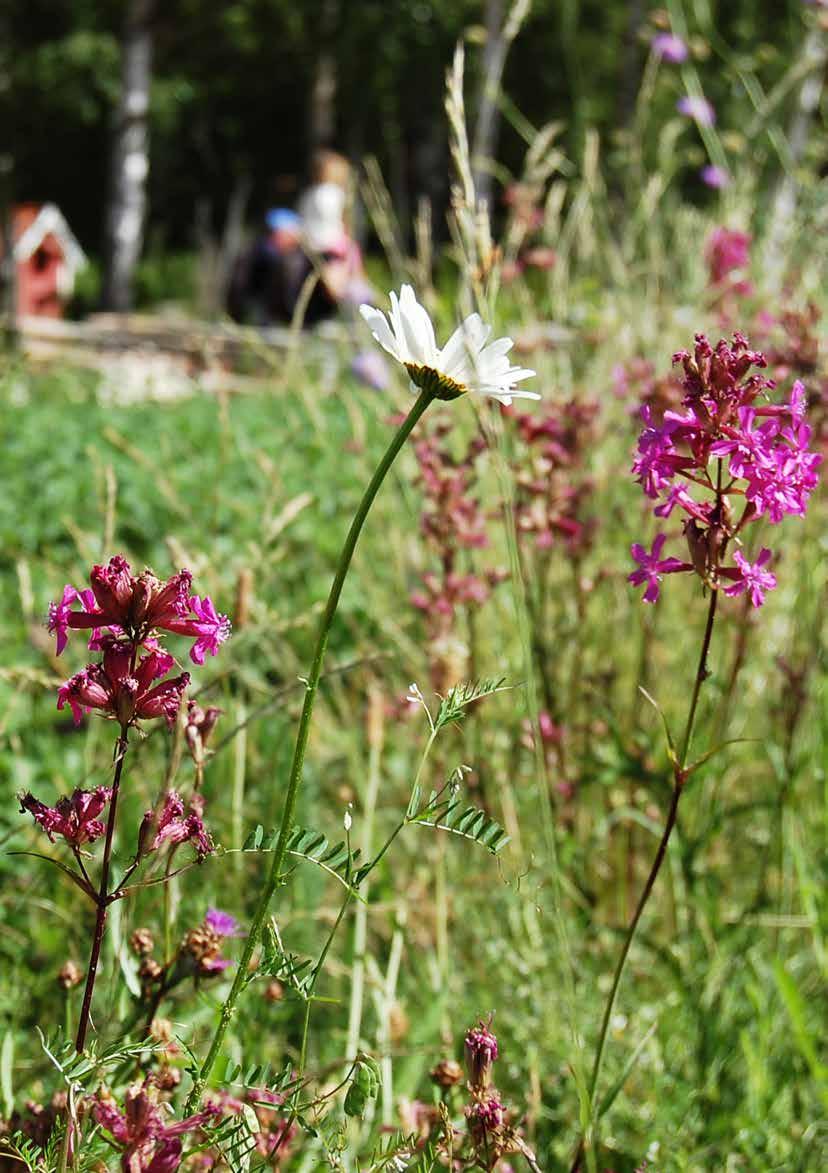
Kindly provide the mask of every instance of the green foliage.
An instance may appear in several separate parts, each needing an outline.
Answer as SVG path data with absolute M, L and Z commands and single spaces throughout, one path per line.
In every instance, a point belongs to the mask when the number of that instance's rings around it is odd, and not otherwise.
M 295 825 L 288 836 L 287 853 L 294 858 L 315 864 L 348 886 L 354 862 L 359 858 L 359 851 L 352 852 L 346 843 L 342 842 L 331 845 L 323 834 Z M 244 842 L 242 850 L 249 852 L 272 852 L 280 834 L 277 827 L 266 833 L 262 825 L 257 825 Z
M 381 1086 L 381 1077 L 379 1067 L 375 1060 L 365 1053 L 360 1053 L 355 1060 L 350 1081 L 344 1102 L 344 1113 L 350 1117 L 363 1117 L 369 1100 L 376 1099 Z
M 493 854 L 499 853 L 509 841 L 509 837 L 498 822 L 481 809 L 465 805 L 459 797 L 457 782 L 453 782 L 441 791 L 432 791 L 427 799 L 422 803 L 419 785 L 414 787 L 406 815 L 407 821 L 448 831 L 486 847 Z M 448 788 L 448 797 L 444 796 Z
M 433 724 L 436 732 L 448 725 L 463 720 L 469 707 L 484 698 L 506 690 L 505 677 L 495 679 L 464 682 L 453 687 L 441 702 Z

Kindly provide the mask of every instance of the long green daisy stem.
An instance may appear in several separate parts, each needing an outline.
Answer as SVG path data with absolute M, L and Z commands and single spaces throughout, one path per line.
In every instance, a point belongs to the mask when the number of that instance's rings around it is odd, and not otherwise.
M 222 1007 L 219 1020 L 209 1050 L 187 1101 L 187 1116 L 196 1110 L 219 1053 L 228 1027 L 235 1013 L 238 999 L 249 978 L 249 965 L 255 949 L 261 937 L 272 899 L 282 880 L 282 872 L 300 784 L 312 716 L 330 631 L 341 593 L 361 530 L 382 483 L 399 452 L 434 397 L 430 391 L 422 391 L 395 435 L 372 477 L 360 502 L 344 543 L 321 621 L 312 666 L 306 683 L 305 694 L 285 797 L 279 836 L 271 857 L 267 878 L 263 886 L 231 989 Z
M 594 1110 L 596 1093 L 609 1027 L 626 963 L 642 916 L 653 890 L 667 852 L 668 845 L 676 823 L 679 803 L 686 777 L 685 773 L 696 717 L 701 687 L 708 675 L 707 662 L 712 635 L 719 592 L 712 589 L 700 655 L 680 750 L 674 769 L 673 790 L 665 824 L 652 866 L 626 933 L 603 1014 L 589 1086 L 590 1101 Z M 571 1168 L 571 1173 L 578 1173 L 584 1154 L 586 1141 L 581 1137 Z

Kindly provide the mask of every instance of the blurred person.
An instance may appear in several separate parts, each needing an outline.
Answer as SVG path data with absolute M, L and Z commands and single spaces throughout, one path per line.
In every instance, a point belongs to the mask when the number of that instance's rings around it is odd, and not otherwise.
M 251 246 L 238 260 L 231 280 L 228 298 L 228 311 L 234 320 L 261 326 L 290 321 L 308 270 L 306 258 L 301 245 L 301 224 L 299 216 L 292 210 L 284 208 L 272 208 L 265 214 L 264 231 L 256 238 Z
M 355 304 L 371 299 L 372 291 L 365 276 L 361 251 L 348 226 L 348 210 L 351 181 L 351 166 L 343 156 L 331 150 L 321 150 L 314 155 L 311 168 L 311 183 L 301 196 L 298 205 L 302 244 L 311 265 L 318 273 L 319 279 L 311 295 L 305 319 L 310 323 L 332 315 L 342 303 Z

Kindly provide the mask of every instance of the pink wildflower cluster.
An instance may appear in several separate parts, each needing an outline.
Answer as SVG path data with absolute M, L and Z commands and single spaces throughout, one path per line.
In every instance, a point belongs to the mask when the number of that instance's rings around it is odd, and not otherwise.
M 90 577 L 91 587 L 80 591 L 67 583 L 59 602 L 50 605 L 48 627 L 56 636 L 58 655 L 65 649 L 70 629 L 90 631 L 89 649 L 103 652 L 103 662 L 91 665 L 68 680 L 58 692 L 58 709 L 68 704 L 77 725 L 86 711 L 98 710 L 127 728 L 138 720 L 162 717 L 173 724 L 190 677 L 186 672 L 157 684 L 172 668 L 176 660 L 158 647 L 158 633 L 167 632 L 194 639 L 189 656 L 194 663 L 203 665 L 206 654 L 215 655 L 230 633 L 229 619 L 217 612 L 210 598 L 191 594 L 192 575 L 183 569 L 163 583 L 148 570 L 134 576 L 126 559 L 117 554 L 105 565 L 94 565 Z
M 738 300 L 752 294 L 754 288 L 745 275 L 750 263 L 750 246 L 753 238 L 747 233 L 717 226 L 708 238 L 705 251 L 709 282 L 713 295 L 714 307 L 718 309 L 725 323 L 734 311 Z
M 804 516 L 809 496 L 817 484 L 817 469 L 822 457 L 809 450 L 811 431 L 804 419 L 805 399 L 803 384 L 795 382 L 787 404 L 768 404 L 766 394 L 775 384 L 757 372 L 767 367 L 764 355 L 750 350 L 746 339 L 736 332 L 731 343 L 721 340 L 714 349 L 704 335 L 697 335 L 694 352 L 680 351 L 673 358 L 684 366 L 684 412 L 666 411 L 661 424 L 655 424 L 646 406 L 641 412 L 644 424 L 633 469 L 647 496 L 658 503 L 653 511 L 658 518 L 668 518 L 677 507 L 685 516 L 683 527 L 689 553 L 689 562 L 675 557 L 661 558 L 667 535 L 659 532 L 649 553 L 637 542 L 631 549 L 638 567 L 628 578 L 634 585 L 645 585 L 644 601 L 656 602 L 662 575 L 694 570 L 711 590 L 722 588 L 728 596 L 748 592 L 754 607 L 762 604 L 766 592 L 776 586 L 776 578 L 767 568 L 772 553 L 764 547 L 752 563 L 737 548 L 730 566 L 724 564 L 728 545 L 737 541 L 748 523 L 762 516 L 775 525 L 786 515 Z
M 497 1040 L 490 1028 L 490 1024 L 480 1021 L 478 1025 L 469 1029 L 464 1039 L 464 1051 L 467 1070 L 470 1084 L 476 1088 L 487 1087 L 491 1080 L 491 1068 L 499 1053 Z
M 171 790 L 164 797 L 160 812 L 150 810 L 146 812 L 139 833 L 139 853 L 144 854 L 158 850 L 165 842 L 172 846 L 187 842 L 191 843 L 200 859 L 213 852 L 213 842 L 203 823 L 204 799 L 200 794 L 192 794 L 187 805 L 178 792 Z
M 669 64 L 681 64 L 687 60 L 689 53 L 686 43 L 674 33 L 664 32 L 654 36 L 651 42 L 651 50 L 656 57 Z
M 180 1168 L 182 1155 L 182 1137 L 197 1130 L 216 1115 L 215 1109 L 209 1107 L 183 1120 L 170 1123 L 169 1117 L 158 1100 L 158 1090 L 151 1078 L 133 1085 L 126 1091 L 123 1110 L 107 1092 L 100 1092 L 90 1100 L 92 1117 L 113 1138 L 121 1153 L 121 1170 L 125 1173 L 173 1173 Z
M 439 569 L 422 575 L 420 588 L 411 595 L 411 603 L 424 614 L 434 661 L 435 676 L 434 685 L 438 693 L 455 683 L 458 675 L 447 662 L 446 651 L 451 639 L 456 612 L 459 608 L 480 605 L 488 599 L 492 588 L 503 578 L 499 572 L 491 571 L 483 576 L 459 568 L 461 551 L 482 548 L 488 545 L 485 516 L 474 492 L 476 476 L 475 461 L 486 445 L 480 437 L 474 438 L 462 458 L 455 458 L 444 441 L 451 428 L 442 422 L 414 446 L 419 468 L 418 483 L 423 490 L 424 500 L 420 526 L 427 545 L 435 556 Z
M 184 937 L 180 951 L 182 957 L 195 964 L 197 973 L 201 976 L 212 976 L 223 972 L 233 963 L 222 955 L 224 940 L 244 935 L 237 919 L 219 909 L 209 908 L 203 923 L 190 931 Z
M 96 710 L 126 727 L 141 719 L 165 718 L 170 725 L 174 724 L 184 691 L 191 678 L 186 672 L 156 684 L 176 663 L 172 656 L 155 648 L 138 657 L 133 643 L 110 634 L 97 637 L 96 645 L 103 654 L 102 663 L 91 664 L 67 680 L 58 690 L 58 710 L 68 704 L 76 726 L 81 723 L 83 714 Z
M 586 507 L 593 489 L 592 480 L 579 474 L 594 431 L 594 422 L 599 410 L 597 403 L 572 399 L 542 418 L 528 413 L 517 413 L 515 417 L 518 433 L 528 451 L 528 460 L 523 454 L 515 470 L 517 494 L 516 521 L 519 534 L 531 536 L 538 550 L 546 550 L 560 544 L 573 556 L 585 553 L 592 544 L 596 521 L 586 515 Z
M 502 262 L 500 273 L 501 280 L 508 284 L 530 269 L 541 272 L 551 270 L 557 264 L 557 255 L 554 249 L 544 241 L 542 233 L 545 219 L 543 208 L 544 189 L 542 184 L 526 182 L 508 184 L 504 192 L 503 201 L 510 213 L 506 236 L 510 246 L 508 251 L 514 255 Z
M 94 842 L 105 833 L 105 824 L 98 818 L 111 798 L 111 788 L 101 786 L 93 790 L 76 789 L 71 796 L 60 798 L 54 807 L 48 807 L 28 792 L 20 798 L 22 813 L 28 811 L 46 832 L 50 840 L 54 843 L 56 834 L 60 836 L 75 850 L 85 844 Z
M 91 588 L 80 591 L 67 583 L 60 602 L 50 604 L 48 629 L 56 634 L 58 655 L 66 647 L 68 630 L 91 630 L 90 650 L 97 650 L 101 631 L 106 628 L 136 646 L 147 642 L 153 632 L 162 630 L 195 639 L 189 655 L 194 663 L 202 665 L 207 652 L 214 656 L 231 631 L 227 616 L 218 614 L 210 598 L 191 595 L 192 575 L 185 568 L 163 583 L 148 569 L 134 577 L 129 564 L 123 556 L 115 555 L 107 565 L 94 565 L 90 576 Z M 81 603 L 81 610 L 72 610 L 75 602 Z

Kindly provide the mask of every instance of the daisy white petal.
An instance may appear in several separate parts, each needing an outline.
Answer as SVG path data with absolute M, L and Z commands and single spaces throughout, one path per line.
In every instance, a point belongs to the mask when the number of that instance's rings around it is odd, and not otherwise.
M 385 314 L 371 306 L 365 304 L 359 307 L 361 315 L 369 327 L 374 338 L 386 352 L 390 354 L 399 361 L 402 361 L 395 338 L 386 318 Z
M 390 295 L 391 306 L 388 318 L 369 307 L 361 307 L 361 312 L 380 345 L 406 367 L 413 386 L 443 400 L 452 400 L 470 391 L 509 404 L 512 397 L 539 398 L 534 392 L 515 391 L 515 384 L 535 375 L 534 371 L 509 365 L 508 353 L 514 343 L 506 337 L 489 341 L 491 329 L 477 313 L 469 315 L 452 334 L 442 349 L 438 348 L 432 323 L 427 311 L 419 303 L 411 285 L 402 285 L 399 298 L 393 291 Z

